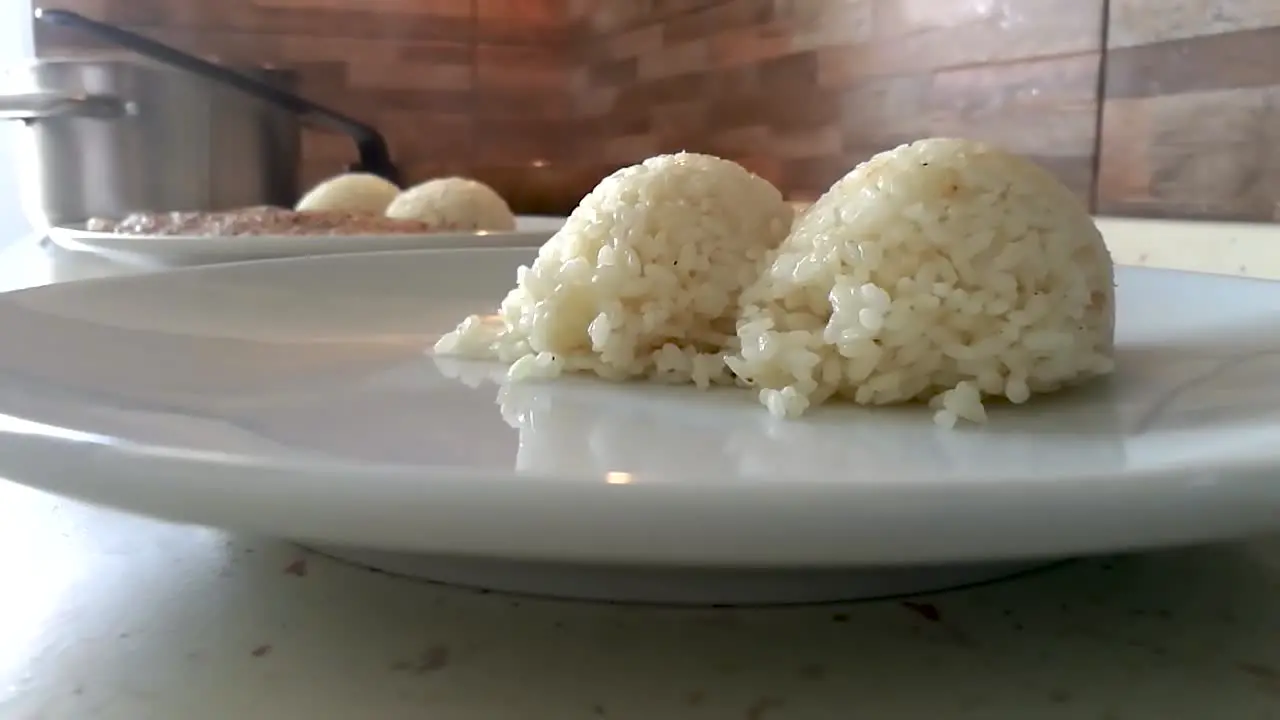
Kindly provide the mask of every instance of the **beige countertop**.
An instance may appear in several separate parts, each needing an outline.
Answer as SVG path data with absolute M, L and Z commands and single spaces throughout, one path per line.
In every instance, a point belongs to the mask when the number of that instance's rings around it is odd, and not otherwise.
M 1101 217 L 1097 221 L 1117 264 L 1149 266 L 1272 279 L 1280 279 L 1280 224 L 1189 222 Z

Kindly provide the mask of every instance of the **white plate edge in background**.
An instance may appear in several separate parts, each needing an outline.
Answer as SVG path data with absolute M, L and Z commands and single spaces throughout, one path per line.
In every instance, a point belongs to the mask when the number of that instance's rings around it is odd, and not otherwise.
M 193 264 L 277 259 L 303 256 L 410 250 L 489 248 L 523 248 L 540 246 L 563 225 L 564 218 L 553 216 L 517 216 L 518 230 L 507 232 L 342 235 L 245 235 L 237 236 L 133 235 L 89 231 L 78 225 L 52 227 L 46 232 L 50 242 L 65 250 L 90 253 L 125 262 L 158 262 L 164 264 Z

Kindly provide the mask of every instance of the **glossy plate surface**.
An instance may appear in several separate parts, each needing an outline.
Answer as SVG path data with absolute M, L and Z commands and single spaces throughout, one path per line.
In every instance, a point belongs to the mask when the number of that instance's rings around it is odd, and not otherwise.
M 358 253 L 403 250 L 475 248 L 520 248 L 541 246 L 563 223 L 565 218 L 550 216 L 518 216 L 516 230 L 511 232 L 486 232 L 374 235 L 229 236 L 225 237 L 141 235 L 127 235 L 89 231 L 80 226 L 56 227 L 49 230 L 49 239 L 64 249 L 90 252 L 123 261 L 170 265 L 189 265 L 317 255 Z
M 804 567 L 1012 561 L 1232 538 L 1280 529 L 1280 284 L 1152 270 L 1119 271 L 1118 373 L 1107 381 L 1017 408 L 995 407 L 988 426 L 941 430 L 923 408 L 826 407 L 799 421 L 774 421 L 747 391 L 617 385 L 581 378 L 500 388 L 501 367 L 434 358 L 423 351 L 465 314 L 495 307 L 534 249 L 356 254 L 233 264 L 59 285 L 0 295 L 0 475 L 29 485 L 169 519 L 240 529 L 325 545 L 455 556 L 691 566 Z

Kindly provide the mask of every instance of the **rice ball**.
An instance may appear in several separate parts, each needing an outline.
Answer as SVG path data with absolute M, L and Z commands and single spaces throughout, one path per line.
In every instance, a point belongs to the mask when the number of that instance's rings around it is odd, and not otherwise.
M 511 231 L 515 229 L 516 219 L 507 203 L 493 188 L 479 181 L 460 177 L 448 177 L 427 181 L 405 190 L 397 195 L 385 210 L 386 217 L 420 221 L 442 229 L 463 230 Z
M 1112 260 L 1087 209 L 1070 190 L 1035 163 L 981 143 L 956 139 L 926 139 L 878 154 L 843 177 L 802 216 L 758 280 L 744 292 L 738 331 L 740 352 L 726 361 L 738 378 L 759 390 L 759 399 L 775 416 L 794 417 L 835 395 L 869 406 L 929 399 L 939 425 L 952 426 L 960 419 L 985 422 L 984 397 L 1000 397 L 1014 403 L 1111 370 L 1115 314 Z
M 382 215 L 388 206 L 401 190 L 393 183 L 376 175 L 365 173 L 347 173 L 330 178 L 315 186 L 300 199 L 294 209 L 298 211 L 336 211 Z
M 753 281 L 769 252 L 783 240 L 792 224 L 793 210 L 772 184 L 730 161 L 700 153 L 660 155 L 616 172 L 603 180 L 585 197 L 556 234 L 540 250 L 532 266 L 519 268 L 516 286 L 503 301 L 497 317 L 471 317 L 437 343 L 436 352 L 511 362 L 509 378 L 552 377 L 566 371 L 586 371 L 614 381 L 639 377 L 703 386 L 733 381 L 723 360 L 734 344 L 739 294 Z

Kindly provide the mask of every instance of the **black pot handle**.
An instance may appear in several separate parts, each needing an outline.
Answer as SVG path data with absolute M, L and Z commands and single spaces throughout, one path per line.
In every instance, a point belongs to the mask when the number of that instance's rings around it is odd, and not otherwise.
M 266 83 L 116 26 L 93 20 L 74 12 L 55 9 L 35 9 L 34 14 L 36 20 L 80 30 L 149 58 L 225 85 L 292 112 L 310 123 L 348 135 L 356 142 L 360 161 L 349 170 L 374 174 L 399 185 L 399 172 L 392 162 L 386 141 L 375 128 L 349 117 Z

